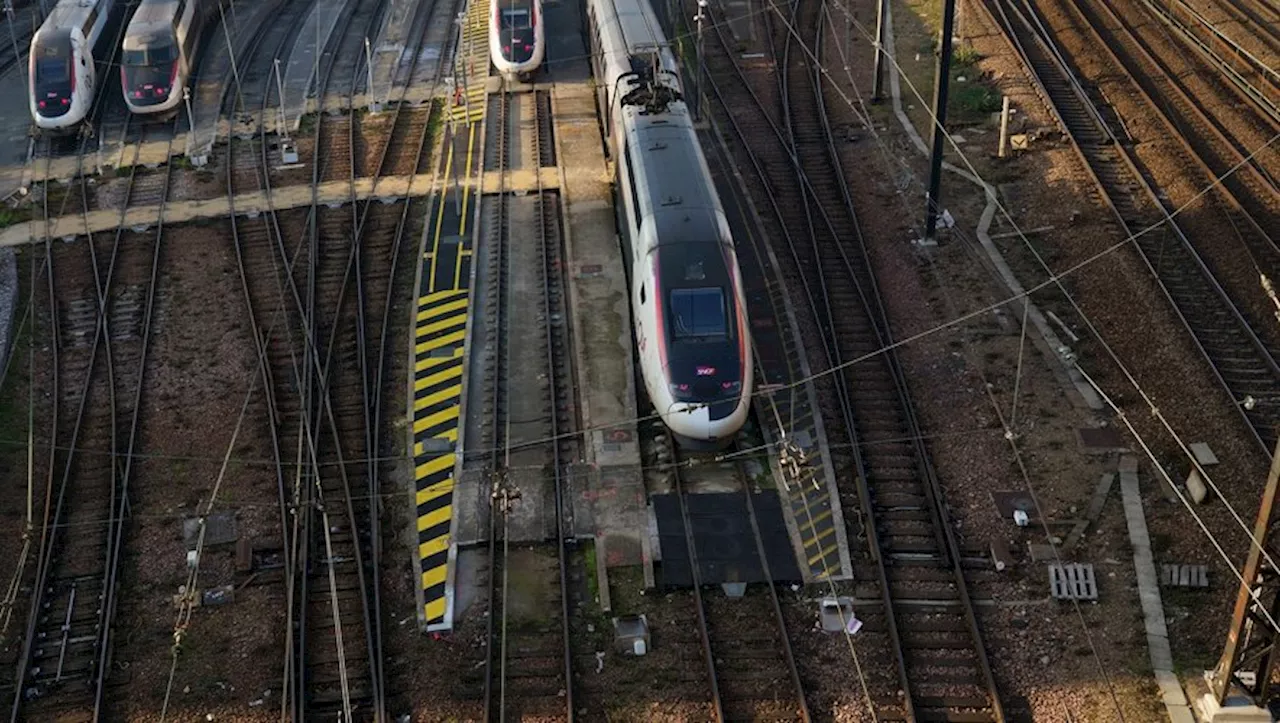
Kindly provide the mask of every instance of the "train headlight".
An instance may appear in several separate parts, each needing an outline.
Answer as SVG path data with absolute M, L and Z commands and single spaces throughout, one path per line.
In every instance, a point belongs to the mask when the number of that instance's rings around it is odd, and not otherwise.
M 70 99 L 68 98 L 62 98 L 61 100 L 61 104 L 65 106 L 70 104 Z
M 46 107 L 46 101 L 42 100 L 41 100 L 39 101 L 38 102 L 38 107 L 42 109 Z
M 724 393 L 734 394 L 740 393 L 742 388 L 742 381 L 726 381 L 721 383 L 721 389 Z

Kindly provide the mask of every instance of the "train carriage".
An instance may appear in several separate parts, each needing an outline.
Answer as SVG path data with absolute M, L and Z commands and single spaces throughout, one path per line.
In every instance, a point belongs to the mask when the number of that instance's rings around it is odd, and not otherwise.
M 108 20 L 116 5 L 115 0 L 61 0 L 32 37 L 29 55 L 29 103 L 31 116 L 38 130 L 57 133 L 74 131 L 87 117 L 93 106 L 95 94 L 99 84 L 96 72 L 95 52 Z
M 676 62 L 647 0 L 589 0 L 588 9 L 592 47 L 592 64 L 615 168 L 620 230 L 626 242 L 633 317 L 643 380 L 651 401 L 679 444 L 691 450 L 717 449 L 729 445 L 747 418 L 753 378 L 751 346 L 742 283 L 729 227 L 682 93 Z
M 142 0 L 129 25 L 123 41 L 121 59 L 121 83 L 126 104 L 133 113 L 143 115 L 162 115 L 176 110 L 182 100 L 182 89 L 186 87 L 194 68 L 204 24 L 203 0 Z
M 489 23 L 489 44 L 491 60 L 498 72 L 510 81 L 517 80 L 527 80 L 539 67 L 543 61 L 545 49 L 541 0 L 493 0 Z

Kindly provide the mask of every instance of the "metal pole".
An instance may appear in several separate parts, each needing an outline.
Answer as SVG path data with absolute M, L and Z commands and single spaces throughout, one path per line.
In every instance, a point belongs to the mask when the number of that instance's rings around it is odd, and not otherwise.
M 1001 116 L 1000 131 L 998 151 L 998 157 L 1002 158 L 1006 156 L 1007 152 L 1008 134 L 1008 125 L 1010 110 L 1010 99 L 1007 95 L 1003 97 Z
M 874 103 L 882 99 L 883 91 L 883 72 L 884 48 L 883 42 L 885 35 L 885 10 L 886 0 L 876 0 L 876 24 L 875 51 L 873 69 L 873 86 L 872 99 Z M 846 12 L 846 33 L 850 20 Z
M 15 11 L 13 5 L 12 0 L 4 0 L 4 6 L 3 10 L 8 20 L 8 25 L 15 57 L 15 66 L 19 67 L 19 71 L 24 79 L 23 87 L 27 86 L 25 69 L 22 68 L 21 57 L 14 27 L 14 23 Z
M 938 62 L 933 105 L 934 117 L 930 171 L 930 180 L 927 201 L 924 241 L 929 242 L 934 240 L 936 222 L 941 209 L 939 198 L 941 166 L 944 147 L 946 117 L 955 9 L 955 0 L 944 0 L 944 8 L 940 56 Z
M 284 100 L 285 100 L 279 57 L 274 60 L 274 70 L 277 80 L 279 100 L 278 107 L 279 108 L 280 126 L 278 132 L 282 137 L 286 146 L 290 140 L 288 131 Z
M 367 87 L 366 92 L 368 99 L 368 106 L 371 112 L 377 113 L 381 111 L 381 106 L 376 100 L 373 90 L 374 84 L 373 65 L 369 38 L 366 36 L 364 40 L 366 53 L 367 75 Z
M 695 72 L 695 121 L 701 120 L 703 62 L 703 22 L 708 4 L 706 0 L 698 0 L 698 12 L 695 17 L 696 25 L 697 57 Z

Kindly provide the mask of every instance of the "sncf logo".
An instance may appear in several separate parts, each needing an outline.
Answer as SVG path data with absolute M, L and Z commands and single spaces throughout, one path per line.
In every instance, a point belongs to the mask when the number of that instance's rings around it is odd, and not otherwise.
M 713 367 L 709 366 L 698 366 L 696 370 L 697 376 L 713 376 L 717 370 Z

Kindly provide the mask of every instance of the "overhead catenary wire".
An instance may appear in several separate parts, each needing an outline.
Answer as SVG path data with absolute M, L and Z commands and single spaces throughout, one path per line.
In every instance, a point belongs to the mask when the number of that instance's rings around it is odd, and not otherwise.
M 1105 339 L 1071 294 L 1057 281 L 1052 270 L 1022 232 L 998 198 L 991 195 L 990 199 L 1014 228 L 1017 235 L 1034 255 L 1037 261 L 1064 295 L 1093 335 L 1097 339 L 1131 384 L 1154 411 L 1158 411 L 1151 399 L 1128 367 Z M 1182 439 L 1175 432 L 1161 414 L 1157 416 L 1178 443 L 1197 470 L 1220 496 L 1233 517 L 1249 538 L 1252 544 L 1258 547 L 1271 565 L 1276 563 L 1227 499 L 1221 495 L 1217 486 Z M 961 158 L 972 175 L 986 187 L 991 187 L 983 179 L 968 157 L 945 129 L 941 130 L 951 142 L 954 152 Z M 882 52 L 888 57 L 894 71 L 904 78 L 917 99 L 923 103 L 923 97 L 902 71 L 901 67 L 885 48 L 879 48 L 876 52 Z M 1168 222 L 1172 222 L 1173 217 L 1221 183 L 1225 175 L 1217 177 L 1211 186 L 1203 190 L 1181 207 L 1166 215 Z M 1230 169 L 1229 174 L 1244 166 L 1261 151 L 1275 143 L 1280 137 L 1278 133 L 1264 146 L 1255 150 Z M 864 36 L 870 37 L 863 26 L 854 18 L 850 18 Z M 874 125 L 869 125 L 873 134 L 878 138 Z M 1141 232 L 1151 231 L 1153 227 L 1149 227 Z M 929 112 L 936 125 L 937 119 Z M 1130 237 L 1135 239 L 1140 233 Z

